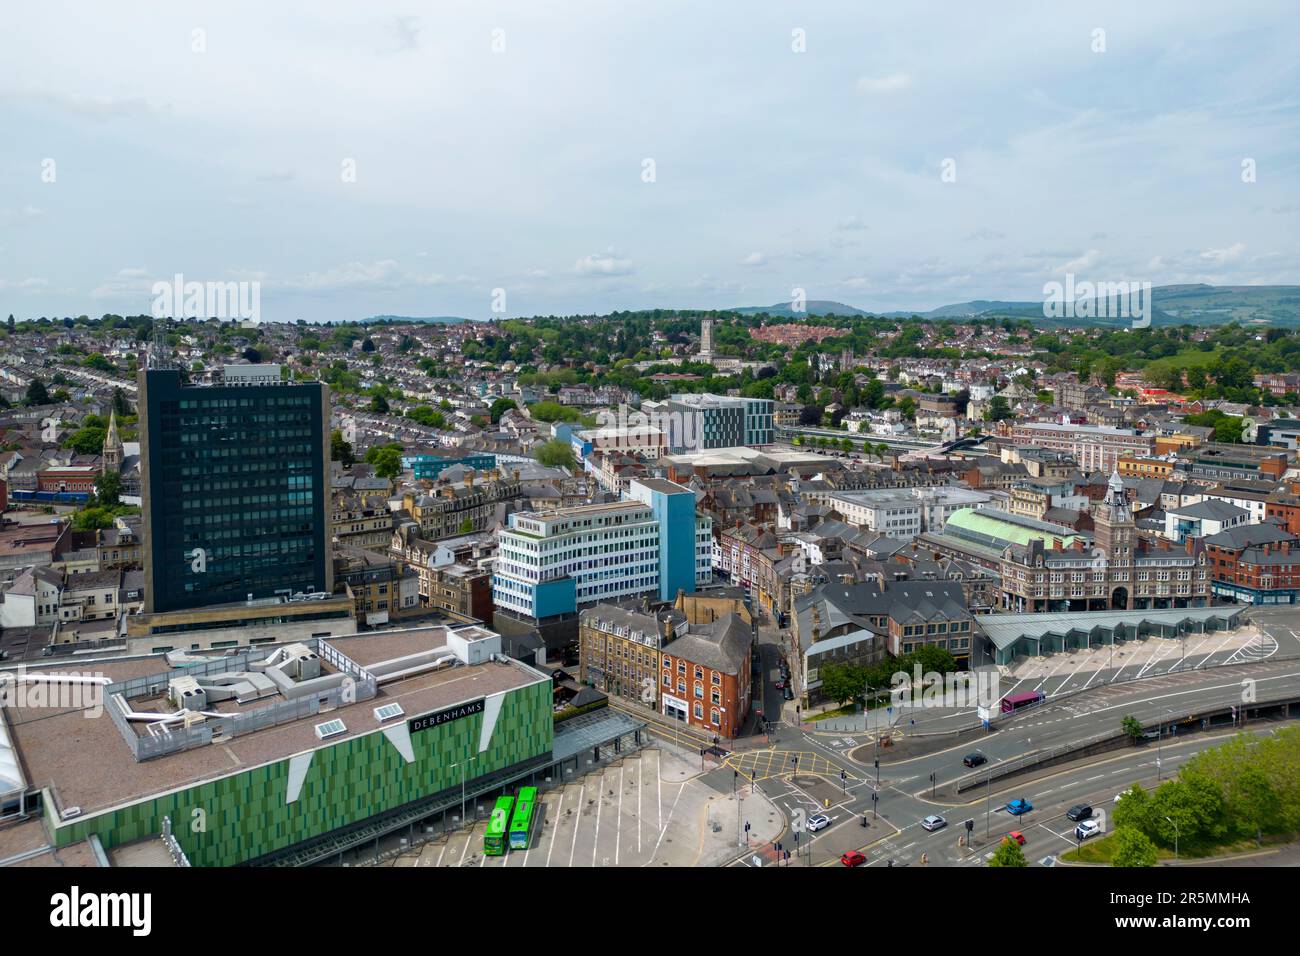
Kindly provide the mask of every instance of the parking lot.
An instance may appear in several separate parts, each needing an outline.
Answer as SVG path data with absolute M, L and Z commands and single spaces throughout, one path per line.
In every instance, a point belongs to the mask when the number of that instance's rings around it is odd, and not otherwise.
M 768 840 L 782 828 L 782 820 L 774 805 L 763 795 L 742 787 L 735 798 L 702 782 L 698 753 L 674 752 L 670 744 L 646 748 L 540 795 L 541 820 L 529 848 L 491 857 L 483 854 L 485 818 L 470 827 L 440 836 L 385 863 L 399 867 L 514 866 L 542 867 L 597 866 L 711 866 L 723 864 L 745 852 L 743 822 L 749 822 L 751 841 Z M 738 840 L 737 814 L 742 818 Z
M 1079 650 L 1025 659 L 1005 670 L 1002 680 L 1004 694 L 1039 689 L 1049 696 L 1107 683 L 1165 674 L 1173 671 L 1266 660 L 1282 651 L 1288 654 L 1300 653 L 1300 641 L 1291 629 L 1277 621 L 1267 620 L 1257 623 L 1251 622 L 1233 631 L 1186 635 L 1182 638 L 1154 637 Z

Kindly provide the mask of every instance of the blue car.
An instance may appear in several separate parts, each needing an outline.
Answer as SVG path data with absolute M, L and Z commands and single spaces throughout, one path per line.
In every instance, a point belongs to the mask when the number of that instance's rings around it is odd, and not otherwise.
M 1021 798 L 1012 801 L 1007 804 L 1006 809 L 1008 813 L 1014 816 L 1019 816 L 1032 810 L 1033 806 L 1027 799 Z

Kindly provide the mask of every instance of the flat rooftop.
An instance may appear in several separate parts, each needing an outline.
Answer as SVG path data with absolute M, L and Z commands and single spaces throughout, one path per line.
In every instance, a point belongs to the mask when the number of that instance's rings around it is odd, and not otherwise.
M 593 516 L 626 512 L 645 511 L 649 506 L 637 501 L 618 501 L 535 511 L 519 512 L 514 513 L 520 517 L 544 519 Z
M 82 708 L 5 708 L 3 712 L 31 786 L 50 788 L 59 808 L 80 807 L 85 815 L 136 801 L 164 791 L 188 787 L 380 730 L 384 726 L 374 717 L 374 709 L 388 703 L 401 703 L 406 719 L 477 698 L 529 686 L 550 679 L 518 662 L 491 662 L 475 665 L 460 665 L 416 674 L 378 686 L 377 696 L 297 720 L 138 763 L 106 709 L 99 717 L 87 717 Z M 364 667 L 444 644 L 437 636 L 389 635 L 379 632 L 340 641 L 324 641 Z M 76 662 L 72 666 L 28 667 L 28 673 L 95 672 L 116 681 L 170 671 L 163 654 L 143 658 Z M 316 724 L 341 718 L 347 731 L 322 742 L 315 734 Z

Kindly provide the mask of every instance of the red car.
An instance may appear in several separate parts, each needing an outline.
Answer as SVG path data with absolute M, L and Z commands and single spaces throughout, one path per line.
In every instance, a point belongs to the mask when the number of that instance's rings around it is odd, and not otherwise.
M 786 687 L 786 681 L 782 680 L 777 680 L 774 684 L 775 689 L 782 690 Z
M 848 851 L 841 856 L 840 861 L 845 867 L 855 867 L 865 864 L 866 860 L 865 856 L 861 853 L 857 851 Z
M 1009 833 L 1007 839 L 1013 840 L 1021 846 L 1025 845 L 1026 841 L 1024 836 L 1020 831 L 1016 830 Z

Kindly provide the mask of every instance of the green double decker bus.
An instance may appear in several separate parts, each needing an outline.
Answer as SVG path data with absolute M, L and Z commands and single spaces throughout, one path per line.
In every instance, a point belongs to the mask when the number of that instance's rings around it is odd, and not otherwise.
M 514 798 L 507 796 L 501 796 L 497 801 L 489 819 L 484 838 L 484 855 L 501 855 L 507 852 L 507 831 L 509 827 Z
M 528 849 L 533 831 L 537 791 L 536 787 L 525 787 L 520 790 L 509 828 L 509 849 Z

